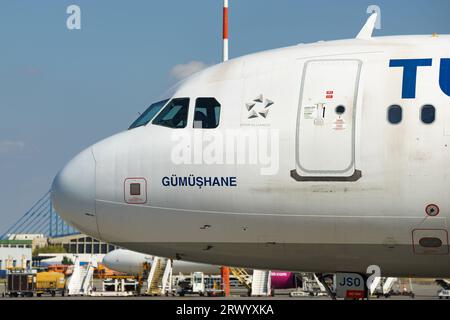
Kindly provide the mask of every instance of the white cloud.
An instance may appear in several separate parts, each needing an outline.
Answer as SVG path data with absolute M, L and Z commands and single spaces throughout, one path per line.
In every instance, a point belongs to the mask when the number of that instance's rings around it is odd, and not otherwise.
M 181 80 L 186 78 L 208 67 L 208 65 L 202 62 L 198 61 L 192 61 L 186 64 L 180 64 L 173 67 L 170 72 L 171 75 L 178 80 Z
M 25 146 L 25 142 L 18 140 L 0 140 L 0 155 L 5 155 L 14 153 L 21 152 L 24 150 Z

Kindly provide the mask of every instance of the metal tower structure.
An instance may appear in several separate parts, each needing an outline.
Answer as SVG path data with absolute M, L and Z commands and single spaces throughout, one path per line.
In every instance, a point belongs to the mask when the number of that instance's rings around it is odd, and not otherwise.
M 0 235 L 0 239 L 6 239 L 13 234 L 43 234 L 47 237 L 58 237 L 79 234 L 80 232 L 67 224 L 54 210 L 51 199 L 51 191 L 49 191 L 40 199 L 18 220 L 9 228 L 4 233 Z

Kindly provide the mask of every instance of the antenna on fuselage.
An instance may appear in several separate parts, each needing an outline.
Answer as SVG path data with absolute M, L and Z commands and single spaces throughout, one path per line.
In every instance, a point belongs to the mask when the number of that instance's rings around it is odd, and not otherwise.
M 228 16 L 228 10 L 229 2 L 228 0 L 224 0 L 223 11 L 223 62 L 224 62 L 228 61 L 229 57 L 229 41 Z
M 367 21 L 359 33 L 356 37 L 356 39 L 367 40 L 373 39 L 372 38 L 373 32 L 375 28 L 378 16 L 378 14 L 377 13 L 373 13 L 368 19 Z

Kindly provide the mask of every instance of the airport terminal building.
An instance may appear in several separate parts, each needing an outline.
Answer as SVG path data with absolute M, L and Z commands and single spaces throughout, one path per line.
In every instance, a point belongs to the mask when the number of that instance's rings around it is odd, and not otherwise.
M 97 261 L 101 261 L 106 254 L 119 248 L 119 247 L 98 240 L 89 236 L 82 234 L 77 234 L 73 235 L 65 236 L 54 238 L 48 238 L 48 244 L 52 246 L 58 246 L 64 248 L 64 253 L 39 253 L 39 259 L 48 264 L 60 264 L 64 258 L 74 261 L 76 257 L 82 261 L 91 261 L 93 258 Z
M 6 270 L 9 268 L 24 268 L 28 269 L 31 268 L 32 260 L 32 240 L 0 240 L 0 278 L 4 278 L 6 275 Z

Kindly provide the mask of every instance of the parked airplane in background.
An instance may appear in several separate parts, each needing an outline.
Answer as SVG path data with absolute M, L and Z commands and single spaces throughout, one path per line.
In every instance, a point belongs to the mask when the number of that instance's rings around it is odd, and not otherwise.
M 55 178 L 52 193 L 55 209 L 68 222 L 78 229 L 98 239 L 135 251 L 186 261 L 239 267 L 325 273 L 348 272 L 365 274 L 370 265 L 379 265 L 383 276 L 449 277 L 450 273 L 448 222 L 450 213 L 450 35 L 371 37 L 375 20 L 372 16 L 356 39 L 306 44 L 244 56 L 212 67 L 187 79 L 162 101 L 154 104 L 137 119 L 128 130 L 93 145 L 74 158 Z
M 154 257 L 149 255 L 131 251 L 122 249 L 117 249 L 105 255 L 102 262 L 107 268 L 115 271 L 131 275 L 141 275 L 145 263 L 152 265 Z M 211 265 L 187 262 L 188 261 L 177 261 L 175 260 L 173 264 L 173 274 L 176 275 L 182 273 L 188 275 L 194 272 L 201 272 L 205 274 L 212 275 L 221 274 L 220 266 L 215 266 Z
M 131 275 L 140 275 L 143 269 L 143 265 L 146 263 L 150 265 L 153 263 L 153 256 L 122 249 L 118 249 L 110 252 L 104 256 L 102 263 L 108 268 L 112 270 Z M 217 275 L 221 274 L 221 270 L 220 266 L 216 266 L 175 260 L 173 263 L 173 274 L 176 275 L 181 274 L 186 275 L 190 275 L 196 272 L 201 272 L 207 275 Z M 295 288 L 296 282 L 293 273 L 277 271 L 273 271 L 271 274 L 271 286 L 275 289 L 286 289 Z

